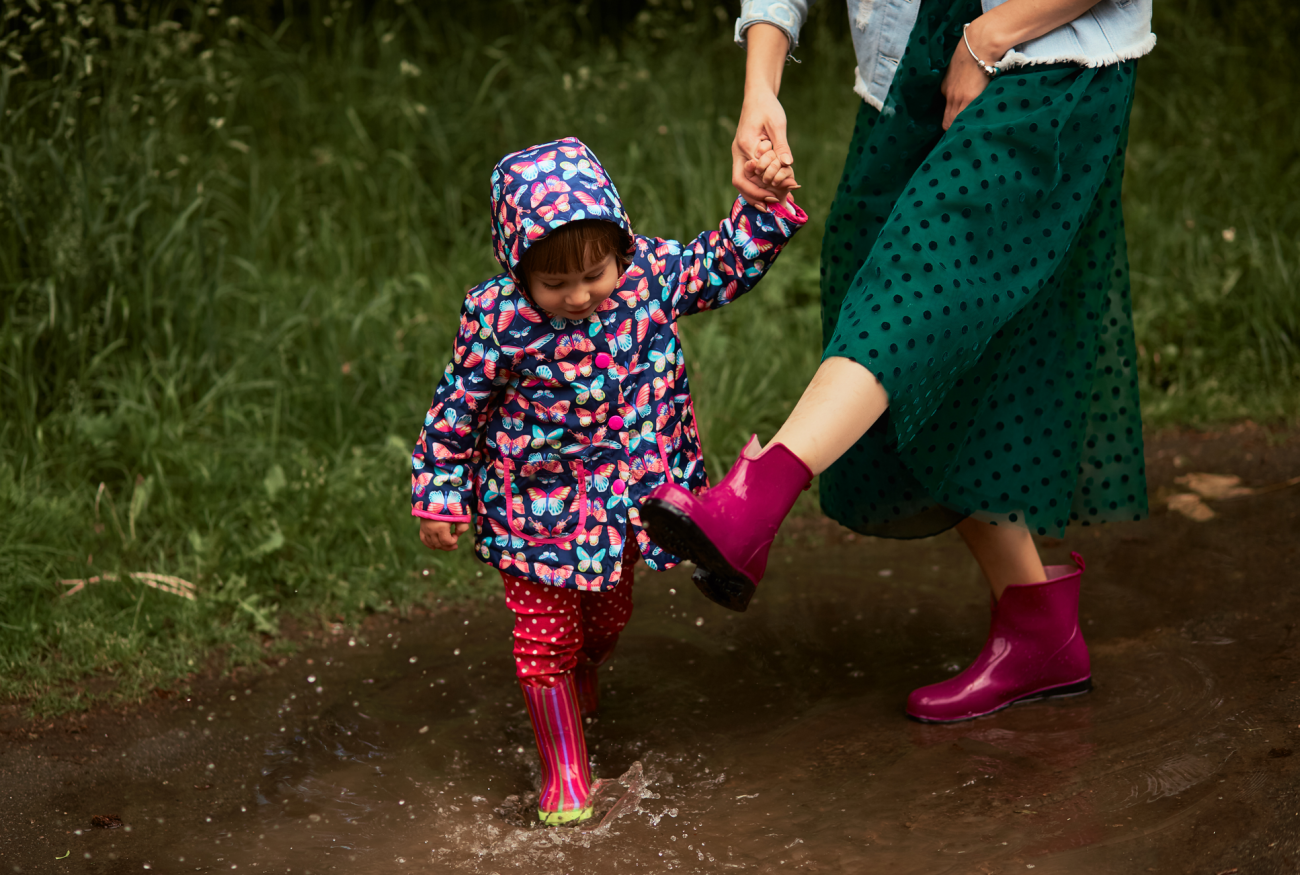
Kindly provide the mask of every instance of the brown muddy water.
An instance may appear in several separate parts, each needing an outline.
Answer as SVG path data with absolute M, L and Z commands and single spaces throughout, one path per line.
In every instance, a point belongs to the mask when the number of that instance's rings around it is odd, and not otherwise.
M 1096 690 L 1088 696 L 1016 707 L 986 718 L 947 727 L 912 724 L 901 710 L 909 689 L 958 671 L 978 650 L 987 627 L 987 601 L 976 568 L 954 534 L 916 543 L 850 538 L 829 525 L 794 525 L 748 613 L 731 614 L 698 597 L 684 571 L 638 575 L 635 613 L 614 660 L 602 673 L 602 711 L 587 727 L 597 775 L 608 778 L 597 820 L 584 828 L 546 829 L 533 824 L 527 804 L 538 777 L 535 750 L 509 658 L 510 615 L 499 601 L 417 622 L 395 622 L 305 653 L 270 675 L 213 685 L 192 697 L 128 713 L 83 716 L 45 727 L 8 728 L 0 758 L 0 873 L 252 872 L 339 873 L 889 872 L 894 873 L 1264 873 L 1300 871 L 1300 672 L 1300 572 L 1300 488 L 1209 503 L 1218 516 L 1204 523 L 1158 509 L 1149 522 L 1075 531 L 1044 549 L 1049 562 L 1077 549 L 1085 558 L 1082 625 L 1092 649 Z M 1300 470 L 1300 441 L 1273 447 L 1261 432 L 1165 438 L 1150 451 L 1153 479 L 1163 497 L 1179 472 L 1239 472 L 1248 486 L 1280 482 Z M 92 817 L 120 817 L 121 828 L 96 828 Z

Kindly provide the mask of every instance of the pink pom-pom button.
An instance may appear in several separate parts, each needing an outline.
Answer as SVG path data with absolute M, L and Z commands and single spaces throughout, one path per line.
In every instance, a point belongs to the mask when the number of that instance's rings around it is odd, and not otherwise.
M 608 420 L 608 424 L 610 428 L 617 431 L 622 429 L 624 425 L 624 421 L 621 416 L 615 415 Z
M 611 357 L 606 353 L 602 352 L 595 355 L 595 364 L 597 368 L 606 369 L 613 363 Z
M 611 485 L 611 491 L 616 495 L 622 495 L 626 490 L 626 484 L 621 480 L 616 480 Z

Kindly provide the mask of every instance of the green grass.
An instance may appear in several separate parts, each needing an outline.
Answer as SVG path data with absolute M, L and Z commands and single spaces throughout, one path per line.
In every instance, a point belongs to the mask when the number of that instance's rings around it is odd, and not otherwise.
M 488 246 L 487 173 L 502 153 L 558 136 L 579 134 L 607 164 L 641 232 L 688 236 L 716 223 L 730 202 L 728 149 L 740 100 L 743 55 L 729 43 L 731 10 L 662 0 L 634 17 L 626 4 L 577 11 L 571 4 L 501 0 L 431 12 L 429 4 L 380 2 L 364 13 L 349 3 L 320 1 L 275 21 L 265 5 L 8 5 L 0 45 L 0 371 L 0 695 L 47 714 L 106 697 L 132 700 L 201 667 L 257 660 L 287 615 L 319 623 L 495 592 L 495 577 L 461 553 L 432 555 L 418 544 L 408 509 L 405 459 L 444 363 L 463 289 L 498 270 Z M 1157 5 L 1160 48 L 1141 64 L 1126 196 L 1148 422 L 1210 424 L 1247 416 L 1279 422 L 1297 415 L 1298 217 L 1287 191 L 1295 190 L 1297 125 L 1285 102 L 1297 72 L 1287 44 L 1300 29 L 1285 3 L 1223 6 L 1168 0 Z M 783 90 L 810 223 L 749 301 L 687 322 L 686 340 L 710 466 L 723 469 L 751 431 L 771 434 L 819 361 L 817 266 L 821 226 L 856 112 L 844 11 L 827 3 L 816 14 Z M 194 603 L 129 581 L 126 572 L 178 574 L 199 587 Z M 63 599 L 60 581 L 107 573 L 123 575 Z
M 1295 143 L 1300 142 L 1300 118 L 1289 109 L 1300 66 L 1290 48 L 1300 31 L 1300 7 L 1283 1 L 1246 4 L 1187 0 L 1157 3 L 1158 49 L 1140 63 L 1126 183 L 1126 208 L 1134 282 L 1135 320 L 1141 351 L 1144 414 L 1148 423 L 1209 425 L 1247 416 L 1267 421 L 1293 420 L 1300 408 L 1300 206 L 1291 194 L 1300 183 Z

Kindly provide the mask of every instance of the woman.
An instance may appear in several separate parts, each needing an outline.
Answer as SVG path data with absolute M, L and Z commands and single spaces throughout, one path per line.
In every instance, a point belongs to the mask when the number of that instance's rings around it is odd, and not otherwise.
M 950 722 L 987 714 L 1024 699 L 1086 692 L 1092 686 L 1088 656 L 1077 622 L 1078 589 L 1084 565 L 1043 567 L 1031 535 L 1060 535 L 1067 525 L 1146 516 L 1144 465 L 1120 190 L 1137 58 L 1154 47 L 1149 0 L 981 0 L 866 0 L 849 4 L 857 59 L 855 91 L 863 100 L 822 245 L 822 288 L 825 348 L 823 362 L 789 418 L 765 449 L 754 438 L 721 484 L 698 495 L 671 484 L 655 490 L 642 511 L 651 539 L 698 564 L 697 586 L 717 602 L 742 611 L 764 571 L 768 547 L 798 494 L 822 471 L 821 498 L 826 513 L 859 533 L 913 539 L 957 527 L 990 583 L 993 609 L 989 639 L 974 663 L 957 677 L 912 692 L 906 713 L 923 722 Z M 800 0 L 746 0 L 736 33 L 748 52 L 744 106 L 733 146 L 733 182 L 750 201 L 775 202 L 796 185 L 778 92 L 785 58 L 796 44 L 808 5 Z

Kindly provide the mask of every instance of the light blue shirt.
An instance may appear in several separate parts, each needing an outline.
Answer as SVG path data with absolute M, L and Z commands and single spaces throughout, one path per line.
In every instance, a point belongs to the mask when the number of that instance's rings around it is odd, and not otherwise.
M 1029 64 L 1071 62 L 1089 66 L 1103 66 L 1147 54 L 1154 46 L 1157 38 L 1151 31 L 1152 0 L 1102 0 L 1075 20 L 1012 49 L 994 65 L 1003 70 Z M 921 0 L 847 0 L 857 61 L 854 91 L 875 108 L 883 110 L 890 85 L 918 15 Z M 737 44 L 745 46 L 745 31 L 754 23 L 767 22 L 785 31 L 793 52 L 809 6 L 817 0 L 743 0 L 735 31 Z M 1007 0 L 982 0 L 985 13 Z

